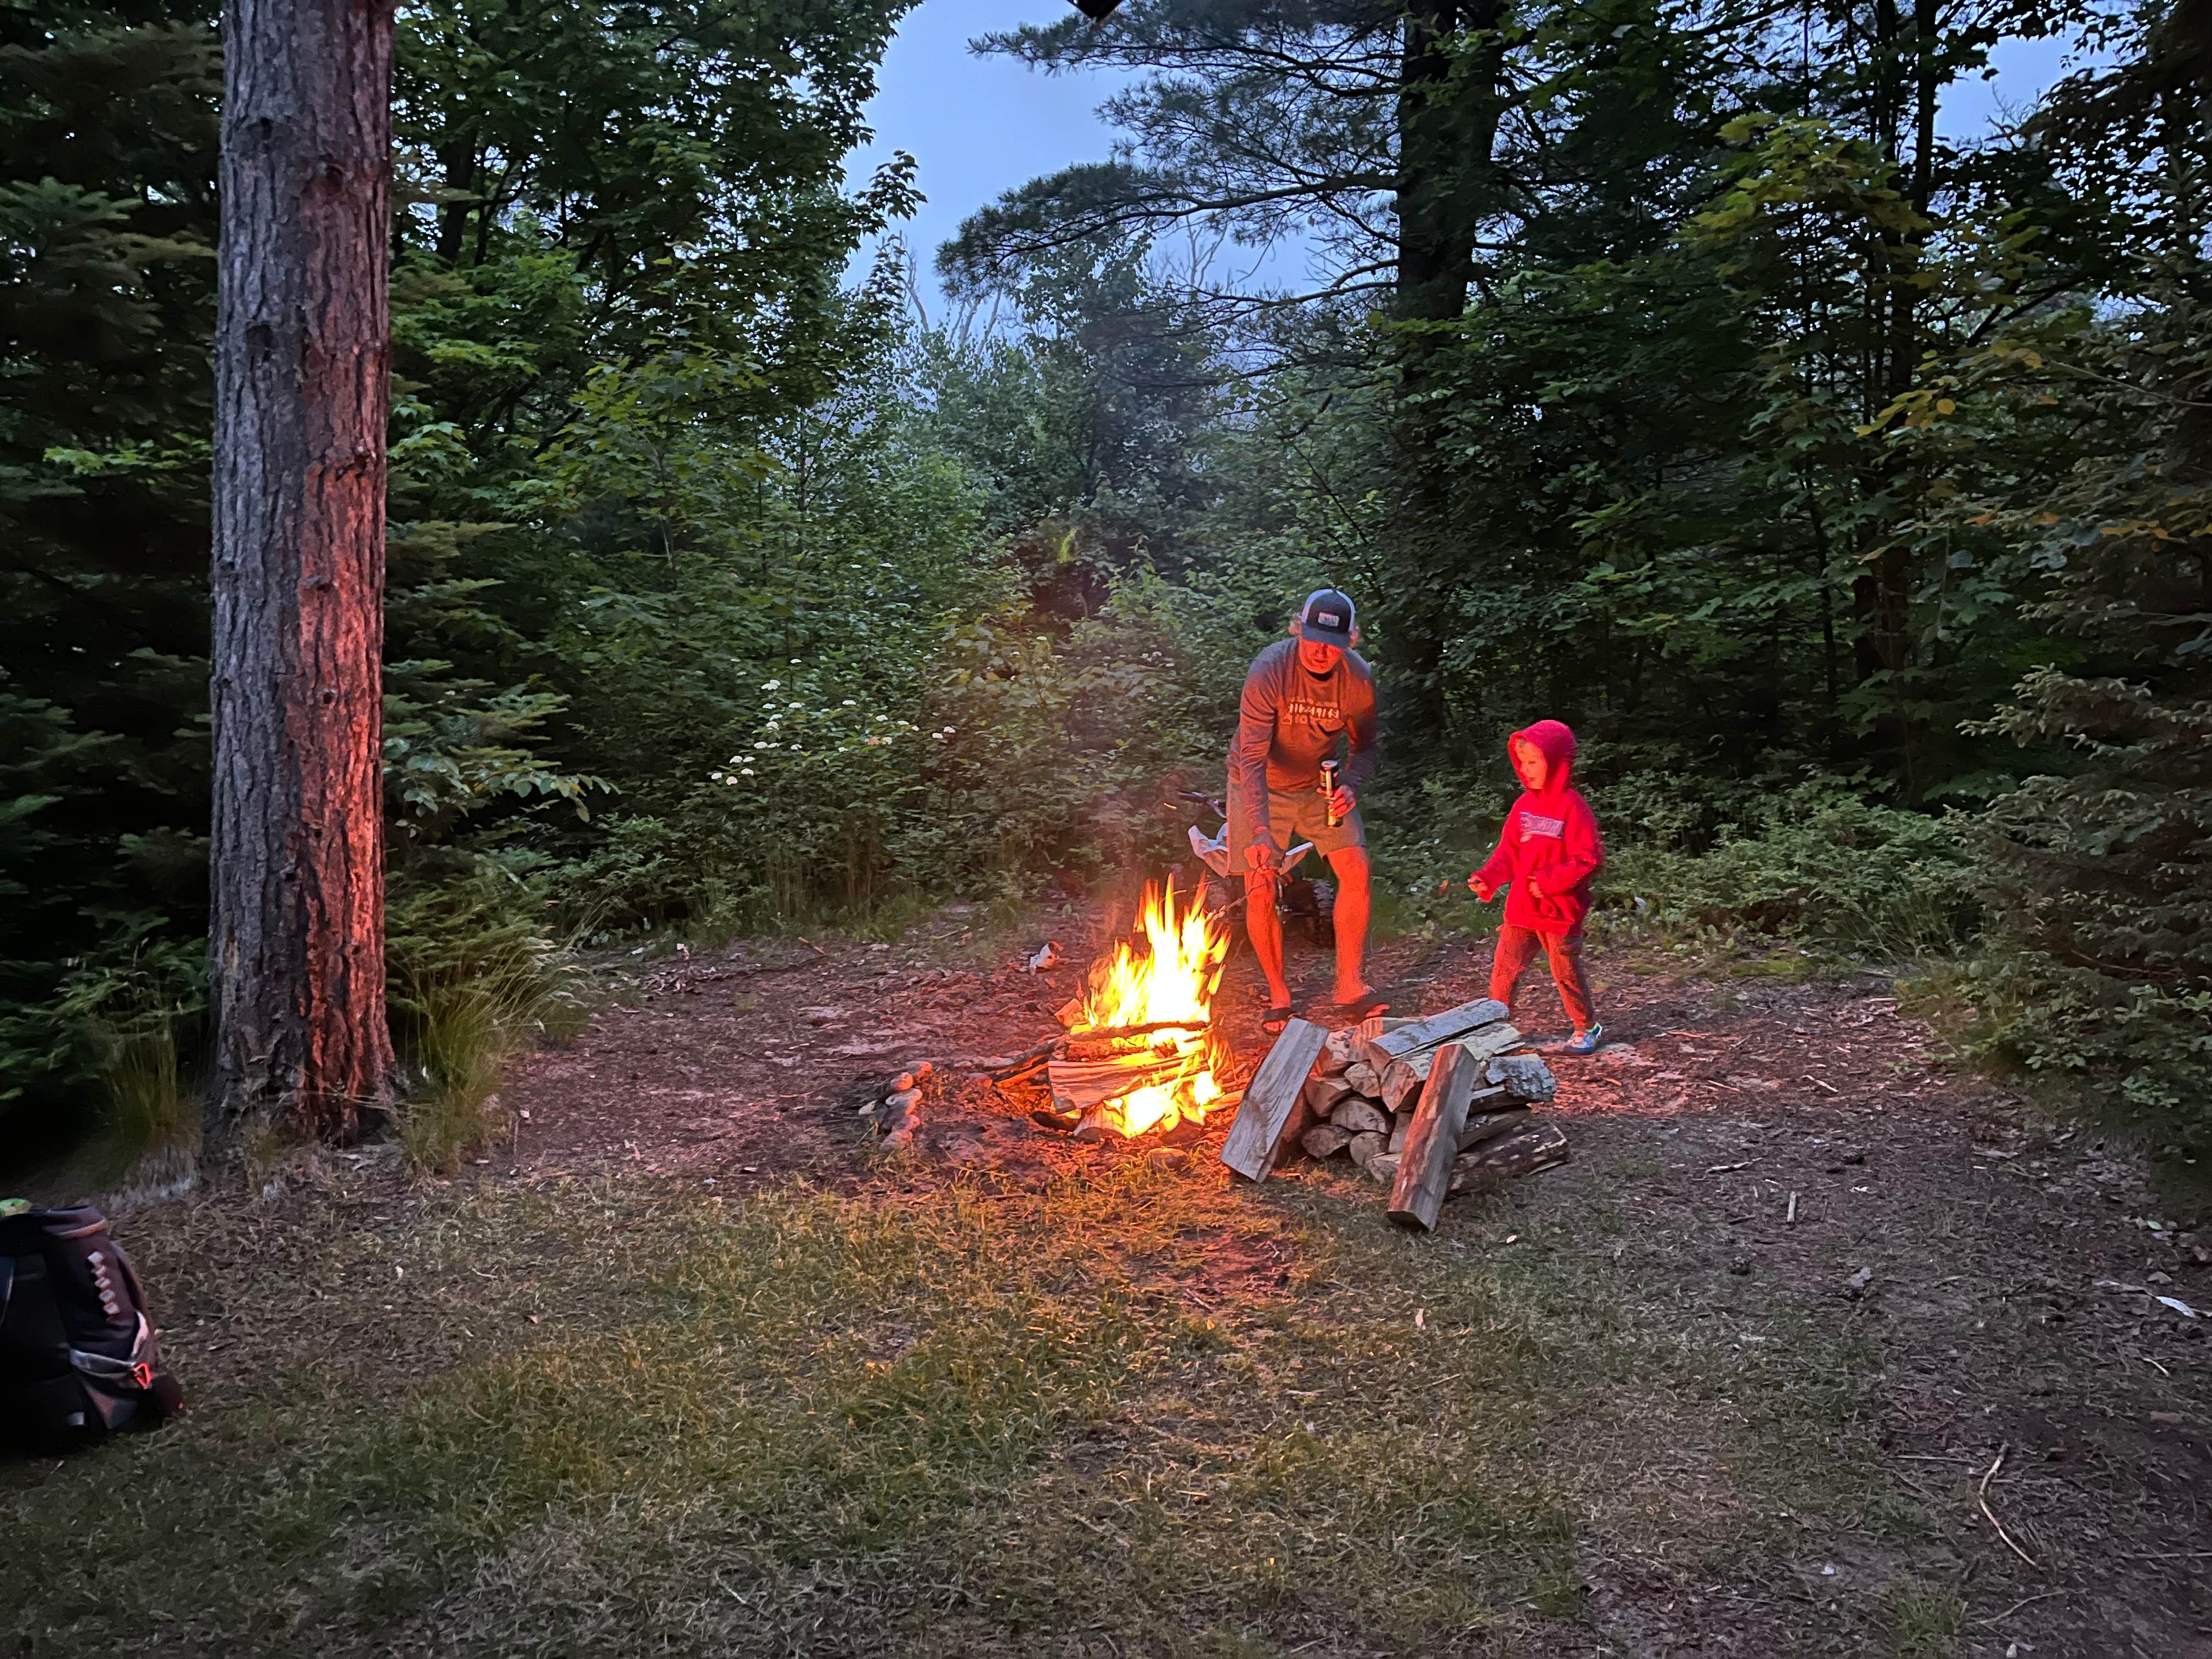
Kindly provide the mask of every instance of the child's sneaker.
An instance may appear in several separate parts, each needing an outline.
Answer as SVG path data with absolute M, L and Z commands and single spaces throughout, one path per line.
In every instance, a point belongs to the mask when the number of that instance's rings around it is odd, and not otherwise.
M 1594 1024 L 1586 1031 L 1577 1032 L 1562 1048 L 1561 1052 L 1570 1055 L 1585 1057 L 1594 1054 L 1603 1044 L 1603 1029 L 1601 1024 Z

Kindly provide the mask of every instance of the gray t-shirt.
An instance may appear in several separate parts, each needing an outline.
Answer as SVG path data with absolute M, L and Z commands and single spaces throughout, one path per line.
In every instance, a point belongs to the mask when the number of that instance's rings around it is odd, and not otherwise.
M 1252 662 L 1241 696 L 1238 730 L 1231 749 L 1229 770 L 1232 795 L 1251 812 L 1254 823 L 1267 823 L 1267 791 L 1311 790 L 1318 787 L 1320 761 L 1334 757 L 1345 762 L 1339 782 L 1357 792 L 1371 778 L 1380 760 L 1381 744 L 1372 672 L 1355 653 L 1345 651 L 1328 676 L 1314 676 L 1299 662 L 1297 640 L 1290 637 L 1268 647 Z

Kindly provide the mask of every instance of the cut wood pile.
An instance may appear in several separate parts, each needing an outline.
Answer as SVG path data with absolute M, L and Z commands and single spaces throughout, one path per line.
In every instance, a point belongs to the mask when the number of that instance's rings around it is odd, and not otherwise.
M 1532 1109 L 1552 1099 L 1556 1084 L 1547 1066 L 1534 1054 L 1512 1053 L 1523 1041 L 1503 1004 L 1486 999 L 1419 1019 L 1378 1018 L 1332 1034 L 1303 1021 L 1292 1021 L 1250 1082 L 1221 1156 L 1224 1164 L 1249 1179 L 1263 1179 L 1293 1146 L 1316 1159 L 1346 1158 L 1392 1192 L 1391 1214 L 1407 1224 L 1433 1227 L 1437 1208 L 1449 1194 L 1493 1190 L 1500 1182 L 1561 1164 L 1569 1157 L 1565 1136 L 1556 1124 L 1534 1119 Z

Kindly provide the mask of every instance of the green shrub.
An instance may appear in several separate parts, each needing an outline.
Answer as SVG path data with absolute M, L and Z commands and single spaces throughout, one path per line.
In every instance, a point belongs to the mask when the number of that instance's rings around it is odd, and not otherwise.
M 588 1013 L 580 969 L 568 949 L 541 933 L 548 884 L 520 860 L 479 856 L 467 872 L 439 881 L 397 886 L 388 906 L 387 963 L 392 1025 L 408 1086 L 398 1115 L 398 1132 L 410 1164 L 420 1170 L 447 1170 L 489 1139 L 498 1126 L 489 1107 L 507 1061 L 534 1041 L 566 1039 L 576 1034 Z
M 1606 902 L 1616 907 L 1644 899 L 1646 915 L 1656 921 L 1745 929 L 1820 948 L 1897 957 L 1954 949 L 1976 935 L 1982 908 L 1966 877 L 1968 860 L 1953 830 L 1943 821 L 1869 802 L 1838 781 L 1819 778 L 1768 798 L 1745 824 L 1727 830 L 1710 851 L 1700 855 L 1633 843 L 1615 851 L 1605 876 Z

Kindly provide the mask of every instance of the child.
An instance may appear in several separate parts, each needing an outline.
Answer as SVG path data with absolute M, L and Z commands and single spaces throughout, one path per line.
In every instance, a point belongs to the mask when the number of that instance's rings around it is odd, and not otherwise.
M 1514 987 L 1540 944 L 1547 955 L 1555 983 L 1575 1030 L 1563 1052 L 1586 1057 L 1602 1045 L 1602 1028 L 1595 1019 L 1579 945 L 1593 878 L 1603 862 L 1603 849 L 1593 812 L 1571 781 L 1577 740 L 1563 722 L 1546 719 L 1511 736 L 1507 750 L 1525 790 L 1510 811 L 1497 848 L 1483 866 L 1468 877 L 1468 887 L 1486 903 L 1502 885 L 1510 884 L 1491 975 L 1489 996 L 1510 1006 Z

